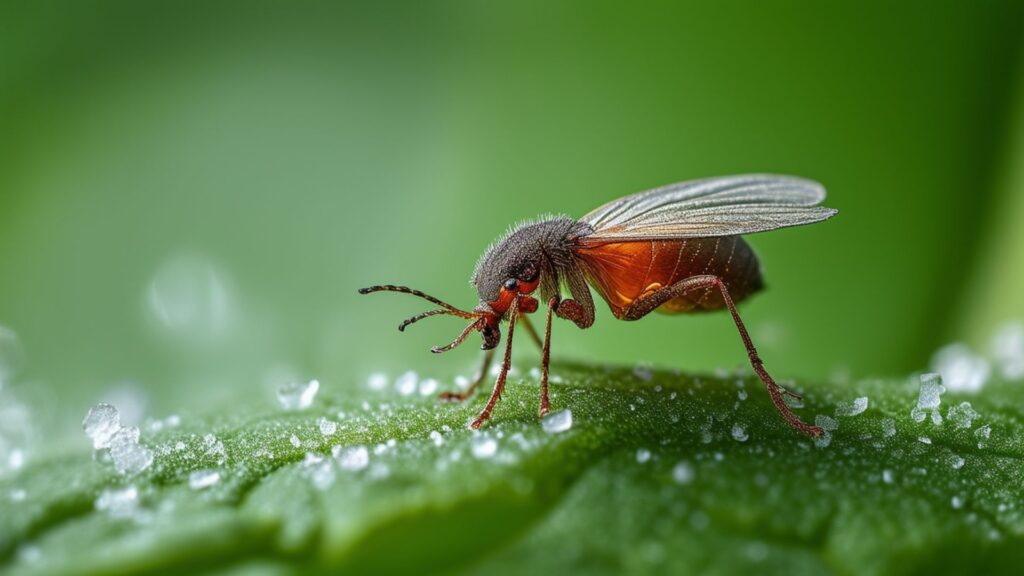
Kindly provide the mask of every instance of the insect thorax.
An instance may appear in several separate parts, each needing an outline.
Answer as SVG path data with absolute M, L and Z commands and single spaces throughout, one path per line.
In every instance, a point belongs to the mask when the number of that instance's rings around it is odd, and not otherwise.
M 557 282 L 557 271 L 572 264 L 573 260 L 570 238 L 584 235 L 591 229 L 588 225 L 566 216 L 554 216 L 521 223 L 512 227 L 486 250 L 478 262 L 471 280 L 483 302 L 487 302 L 496 299 L 503 284 L 510 278 L 521 278 L 532 270 L 539 271 L 547 282 L 542 281 L 542 287 L 550 287 L 552 282 Z

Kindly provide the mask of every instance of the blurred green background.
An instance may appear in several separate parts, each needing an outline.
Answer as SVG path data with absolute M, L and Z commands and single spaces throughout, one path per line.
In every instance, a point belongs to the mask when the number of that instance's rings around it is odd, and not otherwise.
M 358 387 L 375 371 L 394 376 L 409 368 L 445 380 L 470 371 L 478 360 L 471 346 L 438 358 L 427 349 L 452 338 L 463 323 L 437 318 L 400 335 L 394 327 L 424 303 L 394 294 L 360 298 L 355 289 L 374 283 L 405 283 L 467 307 L 476 302 L 467 281 L 479 253 L 510 224 L 543 213 L 582 214 L 617 196 L 679 180 L 743 172 L 791 173 L 822 181 L 840 215 L 828 223 L 751 237 L 765 268 L 769 289 L 742 308 L 769 368 L 780 378 L 893 375 L 923 368 L 938 345 L 962 338 L 980 347 L 1003 320 L 1023 316 L 1024 196 L 1020 2 L 871 2 L 537 3 L 533 2 L 194 3 L 0 3 L 0 323 L 8 392 L 38 409 L 32 420 L 71 439 L 86 408 L 102 397 L 153 415 L 213 408 L 261 394 L 288 378 L 319 378 L 326 388 Z M 746 358 L 728 316 L 654 317 L 639 323 L 617 322 L 601 304 L 596 326 L 587 332 L 557 323 L 553 357 L 612 363 L 645 362 L 695 371 L 741 365 Z M 517 354 L 534 363 L 536 352 L 524 344 Z

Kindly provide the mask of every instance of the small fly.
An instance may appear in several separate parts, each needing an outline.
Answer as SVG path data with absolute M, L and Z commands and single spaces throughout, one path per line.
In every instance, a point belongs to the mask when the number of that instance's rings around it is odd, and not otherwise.
M 485 251 L 471 276 L 480 300 L 472 311 L 462 310 L 422 292 L 404 286 L 382 285 L 360 289 L 362 294 L 388 290 L 411 294 L 440 306 L 402 321 L 399 330 L 430 316 L 453 315 L 471 322 L 451 343 L 431 350 L 438 354 L 459 346 L 474 330 L 482 335 L 483 364 L 474 382 L 463 392 L 442 394 L 442 400 L 465 400 L 484 380 L 501 337 L 501 321 L 508 323 L 503 362 L 487 404 L 470 426 L 477 429 L 488 420 L 503 391 L 510 366 L 513 337 L 518 322 L 523 325 L 542 349 L 540 416 L 549 412 L 548 381 L 552 317 L 558 316 L 585 330 L 595 322 L 595 306 L 588 284 L 606 301 L 616 319 L 637 321 L 654 311 L 677 314 L 728 309 L 735 323 L 753 369 L 766 386 L 774 405 L 792 427 L 813 437 L 822 434 L 822 428 L 804 423 L 787 405 L 783 396 L 800 397 L 778 385 L 766 370 L 734 304 L 764 288 L 758 258 L 741 235 L 818 222 L 832 217 L 838 211 L 818 205 L 825 199 L 825 189 L 817 182 L 795 177 L 771 175 L 744 175 L 688 181 L 642 192 L 607 203 L 578 220 L 563 215 L 517 225 Z M 547 305 L 543 341 L 526 316 L 537 311 L 541 300 Z

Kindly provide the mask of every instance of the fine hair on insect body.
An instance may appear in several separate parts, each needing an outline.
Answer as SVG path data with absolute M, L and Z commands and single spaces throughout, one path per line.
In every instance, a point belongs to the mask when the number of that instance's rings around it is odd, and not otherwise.
M 471 321 L 448 345 L 432 347 L 434 354 L 454 349 L 476 330 L 482 337 L 483 362 L 477 377 L 465 391 L 441 394 L 444 400 L 465 400 L 484 380 L 501 337 L 501 322 L 508 322 L 502 366 L 487 404 L 470 426 L 478 428 L 489 419 L 506 385 L 515 330 L 520 323 L 541 349 L 541 391 L 539 415 L 549 413 L 548 382 L 552 320 L 556 315 L 585 330 L 595 322 L 595 307 L 591 287 L 602 297 L 618 320 L 639 320 L 655 310 L 669 315 L 728 310 L 746 349 L 750 365 L 766 387 L 777 410 L 792 427 L 811 436 L 821 435 L 823 429 L 805 423 L 785 404 L 784 395 L 800 398 L 779 386 L 767 372 L 735 305 L 763 288 L 759 259 L 741 235 L 819 222 L 837 214 L 835 209 L 818 206 L 825 198 L 825 189 L 815 181 L 789 176 L 754 174 L 687 181 L 634 194 L 609 202 L 577 220 L 567 216 L 549 216 L 514 227 L 485 251 L 471 276 L 479 301 L 472 310 L 463 310 L 420 291 L 403 286 L 379 285 L 358 290 L 363 294 L 384 291 L 412 294 L 439 306 L 402 321 L 399 330 L 430 316 L 449 315 Z M 537 311 L 543 301 L 546 308 L 543 336 L 534 329 L 528 315 Z

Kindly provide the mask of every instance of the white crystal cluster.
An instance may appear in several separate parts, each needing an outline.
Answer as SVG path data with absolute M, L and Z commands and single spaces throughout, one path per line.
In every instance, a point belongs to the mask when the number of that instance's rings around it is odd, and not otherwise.
M 135 475 L 145 470 L 153 463 L 153 452 L 139 443 L 139 429 L 134 426 L 122 426 L 117 408 L 109 404 L 100 403 L 90 409 L 82 423 L 85 434 L 90 438 L 97 453 L 108 455 L 116 471 L 120 474 Z

